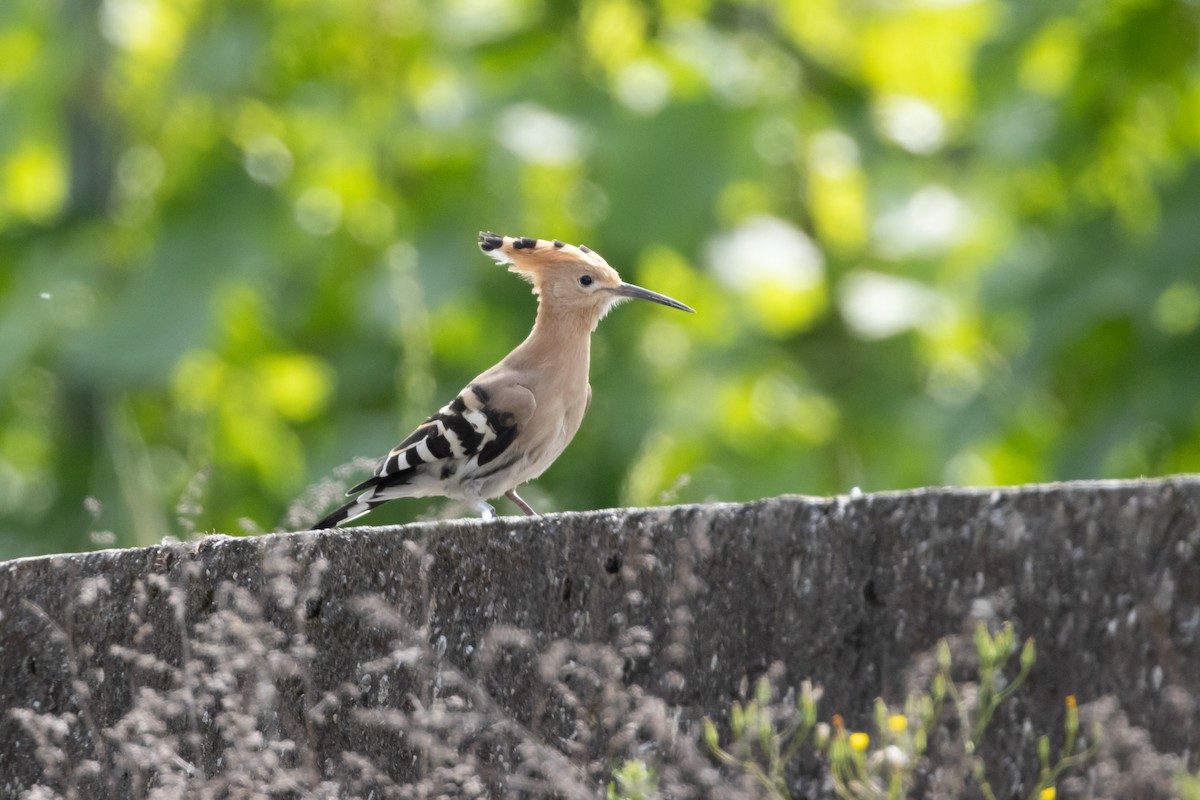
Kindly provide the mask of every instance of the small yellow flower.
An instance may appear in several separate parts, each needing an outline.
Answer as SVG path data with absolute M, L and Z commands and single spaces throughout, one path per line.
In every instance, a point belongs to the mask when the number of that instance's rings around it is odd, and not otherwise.
M 1068 695 L 1066 698 L 1066 709 L 1071 712 L 1077 708 L 1077 701 L 1075 695 Z
M 869 735 L 863 732 L 854 732 L 849 735 L 849 745 L 855 750 L 862 752 L 866 750 L 869 744 Z
M 894 733 L 901 733 L 907 730 L 908 724 L 906 715 L 901 714 L 890 715 L 888 719 L 888 726 L 890 731 Z
M 1040 795 L 1039 794 L 1040 800 L 1055 800 L 1056 796 L 1056 789 L 1054 786 L 1050 786 L 1041 790 Z

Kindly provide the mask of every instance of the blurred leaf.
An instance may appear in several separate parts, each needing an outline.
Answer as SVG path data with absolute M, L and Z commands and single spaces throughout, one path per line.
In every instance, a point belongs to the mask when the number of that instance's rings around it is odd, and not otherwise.
M 578 7 L 530 1 L 252 4 L 202 0 L 187 3 L 7 4 L 0 13 L 0 557 L 93 545 L 87 529 L 99 523 L 130 544 L 206 529 L 237 531 L 242 517 L 270 530 L 295 496 L 359 455 L 374 459 L 526 336 L 536 310 L 528 287 L 478 253 L 478 229 L 588 243 L 632 281 L 692 304 L 696 316 L 635 304 L 616 310 L 593 336 L 593 405 L 576 440 L 528 493 L 543 510 L 749 498 L 787 491 L 814 494 L 927 485 L 1131 476 L 1200 469 L 1200 293 L 1194 271 L 1200 244 L 1200 88 L 1194 71 L 1200 20 L 1187 0 L 1101 1 L 1076 8 L 1007 2 L 918 3 L 589 0 Z M 385 506 L 372 522 L 459 511 L 437 500 Z

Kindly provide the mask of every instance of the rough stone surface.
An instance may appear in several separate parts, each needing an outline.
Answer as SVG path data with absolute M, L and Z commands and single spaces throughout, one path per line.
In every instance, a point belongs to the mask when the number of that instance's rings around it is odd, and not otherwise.
M 342 691 L 342 707 L 428 707 L 432 690 L 385 684 L 371 662 L 392 653 L 394 664 L 427 661 L 436 696 L 447 674 L 476 681 L 474 699 L 530 731 L 576 720 L 560 737 L 542 735 L 548 747 L 570 752 L 587 699 L 573 694 L 574 716 L 546 722 L 546 653 L 575 647 L 554 666 L 587 662 L 582 646 L 615 655 L 620 684 L 662 701 L 684 736 L 700 715 L 723 719 L 733 698 L 777 661 L 793 686 L 806 677 L 825 687 L 822 717 L 841 712 L 851 723 L 866 724 L 875 697 L 902 702 L 908 668 L 942 637 L 971 630 L 976 619 L 1014 622 L 1019 637 L 1036 637 L 1039 659 L 1026 689 L 1008 704 L 990 732 L 998 786 L 1013 787 L 1037 773 L 1035 734 L 1061 729 L 1063 698 L 1113 696 L 1130 725 L 1145 729 L 1154 749 L 1169 754 L 1200 753 L 1200 477 L 1131 482 L 1092 482 L 991 490 L 928 490 L 819 499 L 789 496 L 748 503 L 623 510 L 239 538 L 212 537 L 190 544 L 24 559 L 0 564 L 0 785 L 0 796 L 13 797 L 36 782 L 90 784 L 89 796 L 121 796 L 165 778 L 90 773 L 121 763 L 112 730 L 147 686 L 167 691 L 181 682 L 169 672 L 206 651 L 194 628 L 253 597 L 264 597 L 258 639 L 222 629 L 241 654 L 270 664 L 271 653 L 290 646 L 307 669 L 269 699 L 275 734 L 312 751 L 308 774 L 336 780 L 335 760 L 348 750 L 369 754 L 394 781 L 403 782 L 429 768 L 403 732 L 311 711 L 322 696 Z M 47 771 L 46 757 L 14 708 L 66 720 L 59 749 L 74 766 Z M 199 761 L 220 750 L 208 719 L 190 721 Z M 289 589 L 263 555 L 281 547 L 300 564 Z M 387 624 L 362 609 L 362 597 L 378 597 L 397 617 Z M 417 655 L 395 655 L 415 634 Z M 496 654 L 506 647 L 525 654 L 513 660 Z M 250 590 L 239 602 L 231 585 Z

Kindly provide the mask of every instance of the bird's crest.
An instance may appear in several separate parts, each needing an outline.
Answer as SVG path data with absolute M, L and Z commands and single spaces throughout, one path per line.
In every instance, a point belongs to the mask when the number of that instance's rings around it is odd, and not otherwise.
M 545 240 L 526 237 L 510 237 L 488 232 L 480 232 L 479 237 L 480 249 L 500 263 L 508 265 L 510 271 L 534 283 L 536 287 L 543 270 L 564 264 L 584 264 L 603 271 L 611 271 L 613 278 L 620 280 L 615 271 L 603 258 L 586 246 L 576 246 L 557 240 Z

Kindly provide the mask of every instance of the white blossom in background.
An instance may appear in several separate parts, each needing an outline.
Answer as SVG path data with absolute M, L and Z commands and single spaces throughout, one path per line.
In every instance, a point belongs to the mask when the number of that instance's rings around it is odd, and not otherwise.
M 915 280 L 864 270 L 847 273 L 839 283 L 837 296 L 840 313 L 849 328 L 861 339 L 874 340 L 886 338 L 923 325 L 937 318 L 949 308 L 949 301 L 940 293 Z
M 809 162 L 814 169 L 831 178 L 840 178 L 852 173 L 859 168 L 860 154 L 858 145 L 853 138 L 841 131 L 834 129 L 824 129 L 812 135 L 808 143 Z
M 881 99 L 875 107 L 876 125 L 884 136 L 908 151 L 920 155 L 929 155 L 940 149 L 945 141 L 946 127 L 942 116 L 933 105 L 918 97 L 899 95 L 893 95 Z
M 155 32 L 156 24 L 157 3 L 152 0 L 104 0 L 100 7 L 99 24 L 102 35 L 113 44 L 124 49 L 137 49 L 152 43 Z
M 294 161 L 291 151 L 280 139 L 272 135 L 264 133 L 256 136 L 244 148 L 243 163 L 247 172 L 254 181 L 263 185 L 274 186 L 282 184 L 291 174 Z
M 341 198 L 335 191 L 326 187 L 316 187 L 306 190 L 295 202 L 295 218 L 301 228 L 313 235 L 324 236 L 332 234 L 340 226 L 343 210 Z
M 797 156 L 797 147 L 800 136 L 794 124 L 784 117 L 776 117 L 765 121 L 758 126 L 754 136 L 755 150 L 764 161 L 771 164 L 781 166 L 793 163 Z
M 455 128 L 462 124 L 467 115 L 469 105 L 466 91 L 457 76 L 447 73 L 437 77 L 417 92 L 415 100 L 417 113 L 423 123 L 429 127 L 440 130 L 447 130 Z
M 744 107 L 766 100 L 790 100 L 800 88 L 800 71 L 794 60 L 768 44 L 764 40 L 728 34 L 703 21 L 691 19 L 686 21 L 674 21 L 664 26 L 661 39 L 671 58 L 692 68 L 706 80 L 715 98 L 725 106 Z
M 813 288 L 822 282 L 824 273 L 824 258 L 822 252 L 804 232 L 784 220 L 768 215 L 753 216 L 735 230 L 715 236 L 708 245 L 707 252 L 710 268 L 720 281 L 731 288 L 745 290 L 764 284 L 786 290 L 801 291 Z
M 559 166 L 577 162 L 582 156 L 585 143 L 584 134 L 575 122 L 533 103 L 519 103 L 508 107 L 500 114 L 497 124 L 496 137 L 501 144 L 525 162 L 550 166 Z
M 634 112 L 647 116 L 651 116 L 659 112 L 670 99 L 671 81 L 666 71 L 649 59 L 638 59 L 621 68 L 617 74 L 614 89 L 616 96 L 621 103 Z
M 461 45 L 474 45 L 505 38 L 536 23 L 540 10 L 540 3 L 535 0 L 443 0 L 431 6 L 436 9 L 434 20 L 438 38 Z
M 964 239 L 973 225 L 972 215 L 964 202 L 948 189 L 937 185 L 924 187 L 916 192 L 902 206 L 880 215 L 873 230 L 877 252 L 883 257 L 894 259 L 937 254 L 955 245 Z

